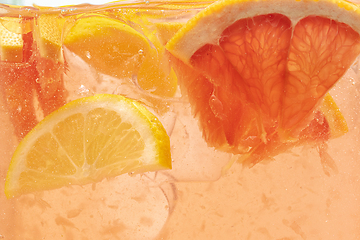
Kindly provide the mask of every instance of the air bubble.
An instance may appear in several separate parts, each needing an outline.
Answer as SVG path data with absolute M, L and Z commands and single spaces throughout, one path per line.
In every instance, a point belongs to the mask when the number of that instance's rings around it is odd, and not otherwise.
M 215 116 L 216 117 L 223 120 L 226 119 L 226 115 L 225 117 L 223 105 L 221 101 L 217 96 L 213 95 L 212 95 L 209 100 L 210 109 L 211 109 Z
M 144 53 L 143 49 L 140 49 L 138 52 L 139 54 L 143 54 Z
M 81 85 L 78 89 L 76 93 L 79 95 L 83 96 L 87 96 L 90 92 L 90 90 L 83 85 Z

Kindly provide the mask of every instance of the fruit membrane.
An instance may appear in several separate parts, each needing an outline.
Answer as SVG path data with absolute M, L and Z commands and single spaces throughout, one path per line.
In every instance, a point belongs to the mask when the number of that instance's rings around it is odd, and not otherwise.
M 269 143 L 248 149 L 239 154 L 209 145 L 199 122 L 205 120 L 197 116 L 193 103 L 197 98 L 189 97 L 185 81 L 196 76 L 197 72 L 170 53 L 165 46 L 180 28 L 194 16 L 214 2 L 190 0 L 186 1 L 122 1 L 99 5 L 85 4 L 53 8 L 34 6 L 19 7 L 0 4 L 0 117 L 1 121 L 0 164 L 0 239 L 172 239 L 356 239 L 360 234 L 360 183 L 358 175 L 360 154 L 357 149 L 360 139 L 358 111 L 360 107 L 359 79 L 360 64 L 356 61 L 315 108 L 307 126 L 301 131 L 300 142 L 278 143 L 275 134 Z M 80 98 L 91 96 L 99 93 L 116 94 L 137 100 L 158 117 L 170 138 L 173 169 L 139 174 L 126 174 L 83 186 L 71 185 L 53 190 L 41 191 L 9 199 L 4 194 L 5 178 L 14 151 L 25 135 L 45 117 L 67 103 Z M 340 114 L 347 126 L 339 129 L 326 119 Z M 196 91 L 208 86 L 196 86 Z M 325 135 L 331 133 L 337 136 L 332 138 Z M 340 111 L 327 112 L 328 108 Z M 207 132 L 210 138 L 218 137 Z

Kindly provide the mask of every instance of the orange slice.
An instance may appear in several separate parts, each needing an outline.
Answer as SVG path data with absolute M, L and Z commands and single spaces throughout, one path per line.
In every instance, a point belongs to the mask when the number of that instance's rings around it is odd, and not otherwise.
M 274 141 L 274 135 L 278 136 L 276 141 L 285 142 L 299 141 L 303 130 L 308 127 L 312 120 L 317 118 L 316 111 L 318 104 L 328 91 L 341 77 L 360 53 L 360 11 L 357 5 L 342 0 L 334 1 L 323 0 L 317 1 L 274 0 L 248 1 L 244 0 L 222 0 L 211 5 L 193 18 L 167 43 L 166 48 L 177 58 L 190 67 L 178 64 L 179 77 L 182 71 L 181 84 L 186 90 L 193 108 L 194 114 L 198 117 L 205 138 L 210 145 L 236 153 L 244 153 L 257 146 Z M 344 130 L 340 125 L 332 124 L 332 134 L 341 135 Z M 335 114 L 335 122 L 342 122 L 342 118 Z

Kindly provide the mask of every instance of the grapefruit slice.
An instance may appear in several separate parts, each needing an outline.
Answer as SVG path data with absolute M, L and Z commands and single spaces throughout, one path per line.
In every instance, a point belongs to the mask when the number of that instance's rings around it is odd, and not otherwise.
M 182 87 L 186 90 L 195 114 L 199 119 L 203 134 L 209 145 L 235 153 L 246 153 L 258 146 L 276 141 L 284 143 L 301 141 L 304 137 L 304 131 L 316 119 L 330 116 L 316 110 L 321 101 L 329 90 L 341 77 L 360 53 L 360 11 L 357 5 L 342 1 L 330 1 L 326 0 L 314 1 L 278 0 L 258 1 L 234 0 L 223 0 L 213 4 L 198 14 L 174 35 L 165 47 L 179 60 L 177 64 Z M 341 135 L 343 130 L 340 126 L 346 125 L 342 116 L 334 114 L 340 125 L 330 125 L 335 129 L 329 130 L 333 137 Z M 311 135 L 317 134 L 306 132 Z
M 32 53 L 33 37 L 32 32 L 22 32 L 31 19 L 22 19 L 6 17 L 2 17 L 0 20 L 0 53 L 1 57 L 0 68 L 0 74 L 1 78 L 0 85 L 0 89 L 3 93 L 4 101 L 6 104 L 10 119 L 14 127 L 15 134 L 18 139 L 22 139 L 38 122 L 36 116 L 34 105 L 34 100 L 36 84 L 34 80 L 38 77 L 38 74 L 36 68 L 33 64 L 29 63 Z
M 63 84 L 64 60 L 62 56 L 61 37 L 61 25 L 58 21 L 58 15 L 43 14 L 36 19 L 27 17 L 15 18 L 6 17 L 0 18 L 0 35 L 1 57 L 0 73 L 3 79 L 0 84 L 4 94 L 8 109 L 11 114 L 10 117 L 15 129 L 15 133 L 20 141 L 38 122 L 37 115 L 41 111 L 45 116 L 65 104 L 66 91 Z M 36 105 L 38 101 L 41 110 L 39 112 Z

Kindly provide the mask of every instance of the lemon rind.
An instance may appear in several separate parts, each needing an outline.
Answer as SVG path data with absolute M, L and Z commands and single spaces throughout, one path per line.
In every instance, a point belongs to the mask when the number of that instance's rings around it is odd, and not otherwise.
M 171 169 L 170 141 L 163 126 L 156 116 L 149 112 L 146 108 L 136 101 L 118 95 L 106 94 L 99 94 L 94 96 L 75 100 L 57 110 L 49 115 L 31 130 L 19 144 L 12 158 L 6 178 L 5 189 L 5 194 L 8 199 L 19 195 L 19 187 L 17 183 L 21 172 L 25 170 L 25 155 L 38 138 L 47 132 L 51 131 L 54 124 L 75 113 L 86 113 L 95 108 L 101 107 L 118 112 L 124 121 L 130 122 L 142 136 L 145 143 L 145 147 L 143 157 L 139 159 L 143 167 L 134 170 L 133 172 L 138 173 L 146 171 L 151 171 Z M 86 184 L 84 183 L 90 183 L 89 179 L 79 179 L 75 182 Z

